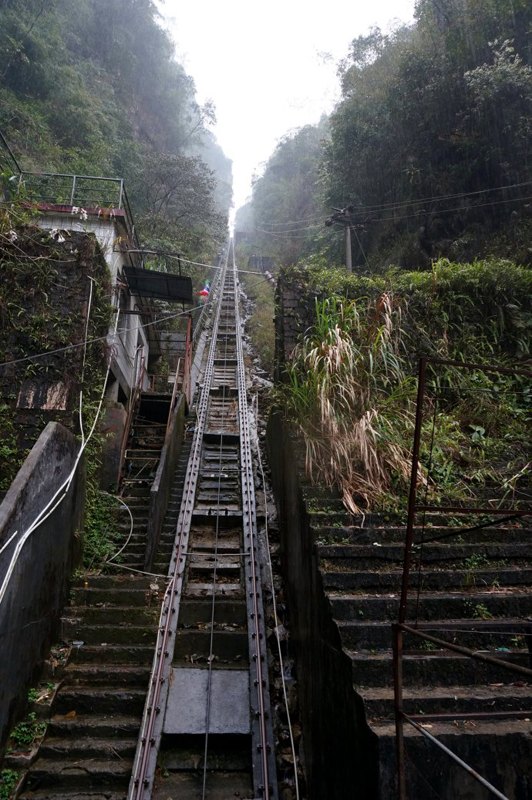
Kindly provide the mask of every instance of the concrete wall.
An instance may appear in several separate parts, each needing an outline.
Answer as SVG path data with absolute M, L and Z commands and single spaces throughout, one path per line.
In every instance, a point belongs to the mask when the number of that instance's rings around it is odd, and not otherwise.
M 102 465 L 100 473 L 100 485 L 103 490 L 115 491 L 120 479 L 119 471 L 120 467 L 121 447 L 127 419 L 127 413 L 122 403 L 107 402 L 103 419 L 101 423 L 100 430 L 103 437 L 102 456 Z
M 68 493 L 59 506 L 28 539 L 22 550 L 0 607 L 0 747 L 4 744 L 10 724 L 24 708 L 27 690 L 39 671 L 51 644 L 58 631 L 60 615 L 65 601 L 68 581 L 73 567 L 80 555 L 80 537 L 76 535 L 81 526 L 84 495 L 84 468 L 80 465 Z M 78 445 L 73 435 L 57 422 L 50 422 L 41 434 L 0 505 L 0 548 L 16 530 L 16 538 L 0 556 L 0 586 L 4 579 L 16 544 L 74 467 Z
M 273 486 L 281 519 L 281 555 L 285 585 L 290 612 L 292 641 L 295 647 L 306 772 L 311 800 L 368 800 L 376 797 L 378 776 L 376 743 L 366 727 L 362 705 L 352 689 L 352 668 L 348 657 L 343 653 L 337 630 L 333 624 L 322 585 L 309 519 L 303 503 L 296 456 L 298 447 L 279 416 L 273 415 L 268 422 L 268 448 Z
M 150 508 L 147 529 L 147 540 L 144 564 L 145 569 L 152 570 L 154 557 L 158 547 L 167 509 L 177 464 L 183 443 L 185 422 L 186 400 L 185 395 L 178 395 L 175 399 L 175 404 L 171 412 L 171 419 L 168 427 L 155 478 L 150 491 Z

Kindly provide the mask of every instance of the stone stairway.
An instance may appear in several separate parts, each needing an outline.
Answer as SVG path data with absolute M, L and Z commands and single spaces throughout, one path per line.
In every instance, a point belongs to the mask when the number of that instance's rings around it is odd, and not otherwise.
M 434 636 L 530 668 L 532 641 L 532 555 L 529 531 L 516 522 L 509 526 L 492 526 L 462 535 L 435 516 L 429 520 L 424 539 L 440 539 L 423 545 L 421 569 L 419 564 L 421 549 L 415 551 L 407 620 L 430 628 Z M 397 622 L 405 529 L 392 520 L 367 516 L 362 527 L 355 527 L 340 505 L 332 502 L 325 513 L 310 513 L 324 591 L 339 637 L 340 645 L 351 661 L 354 691 L 363 699 L 367 722 L 378 743 L 381 798 L 395 797 L 395 736 L 391 622 Z M 513 800 L 524 800 L 532 795 L 530 719 L 511 717 L 511 712 L 532 710 L 532 691 L 524 676 L 461 655 L 414 637 L 404 637 L 404 711 L 410 714 L 427 715 L 423 726 Z M 473 780 L 411 726 L 405 725 L 409 798 L 485 798 Z M 430 714 L 467 714 L 471 712 L 490 712 L 492 718 L 431 720 Z
M 20 797 L 24 799 L 71 798 L 78 800 L 123 800 L 127 793 L 150 672 L 161 600 L 171 554 L 191 437 L 186 437 L 177 465 L 153 575 L 144 575 L 122 569 L 105 570 L 108 574 L 87 575 L 75 584 L 63 620 L 62 638 L 71 645 L 70 656 L 52 706 L 50 722 L 37 759 L 30 768 Z M 134 423 L 126 457 L 127 473 L 123 483 L 123 498 L 132 510 L 134 521 L 133 535 L 123 555 L 126 566 L 142 569 L 149 498 L 149 489 L 164 436 L 164 426 L 138 417 Z M 129 534 L 129 521 L 123 521 L 123 537 Z

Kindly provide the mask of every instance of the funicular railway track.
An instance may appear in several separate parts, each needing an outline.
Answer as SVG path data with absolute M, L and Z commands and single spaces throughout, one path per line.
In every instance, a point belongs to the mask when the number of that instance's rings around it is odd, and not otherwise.
M 196 423 L 166 588 L 162 602 L 155 652 L 128 796 L 130 800 L 154 798 L 262 798 L 274 800 L 278 797 L 270 703 L 258 544 L 252 449 L 235 261 L 232 249 L 222 268 L 216 291 L 210 338 L 196 408 Z

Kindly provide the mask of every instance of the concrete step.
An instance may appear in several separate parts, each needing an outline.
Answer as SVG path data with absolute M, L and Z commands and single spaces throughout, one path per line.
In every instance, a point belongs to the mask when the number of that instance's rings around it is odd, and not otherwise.
M 152 800 L 168 800 L 168 798 L 180 798 L 180 800 L 195 800 L 202 797 L 202 772 L 180 772 L 168 771 L 161 775 L 158 779 L 152 795 Z M 214 771 L 207 774 L 207 797 L 213 800 L 225 800 L 229 798 L 253 798 L 253 790 L 250 772 L 230 772 Z
M 339 544 L 333 545 L 317 544 L 317 552 L 321 559 L 342 558 L 345 569 L 353 570 L 374 568 L 379 569 L 389 567 L 399 569 L 402 565 L 404 550 L 403 544 L 393 543 L 384 547 L 377 544 L 367 545 Z M 423 547 L 423 563 L 453 568 L 457 564 L 478 555 L 478 545 L 474 543 L 428 544 Z M 529 542 L 510 543 L 504 543 L 484 545 L 482 549 L 482 556 L 490 560 L 503 561 L 507 560 L 528 566 L 532 563 Z M 416 565 L 416 554 L 414 554 L 414 562 Z
M 88 574 L 77 581 L 74 585 L 75 590 L 85 588 L 116 589 L 131 588 L 140 590 L 144 589 L 148 589 L 153 581 L 149 576 L 137 575 L 131 573 L 110 575 L 98 573 L 99 574 Z
M 504 720 L 467 720 L 444 723 L 429 722 L 423 723 L 424 729 L 487 779 L 506 797 L 515 800 L 525 800 L 530 797 L 530 772 L 525 765 L 530 765 L 532 758 L 532 741 L 530 735 L 530 722 Z M 486 798 L 492 794 L 480 789 L 479 784 L 459 767 L 453 765 L 449 758 L 409 725 L 405 723 L 404 730 L 407 759 L 407 789 L 409 798 L 450 798 L 457 797 Z M 382 798 L 396 797 L 395 778 L 395 729 L 392 724 L 372 724 L 372 730 L 376 734 L 380 761 L 389 767 L 383 771 L 383 781 L 380 788 Z
M 191 599 L 185 596 L 181 601 L 179 613 L 179 625 L 184 628 L 201 623 L 210 623 L 212 612 L 212 600 L 208 599 Z M 247 620 L 247 609 L 244 601 L 217 598 L 215 606 L 215 614 L 214 618 L 215 624 L 226 623 L 232 623 L 241 625 L 243 629 Z
M 75 716 L 56 714 L 51 718 L 48 730 L 51 737 L 58 738 L 66 738 L 73 743 L 79 736 L 83 741 L 87 738 L 109 739 L 122 738 L 136 738 L 139 732 L 141 719 L 140 715 L 121 715 L 116 713 L 108 714 L 80 714 L 76 712 Z
M 222 735 L 210 733 L 209 738 L 209 743 L 207 763 L 209 770 L 238 771 L 248 769 L 250 764 L 250 741 L 248 736 L 238 735 Z M 170 770 L 194 771 L 203 769 L 205 750 L 205 742 L 204 735 L 174 735 L 170 743 L 163 747 L 160 752 L 159 760 L 162 768 Z
M 150 674 L 150 665 L 125 665 L 78 663 L 74 662 L 68 665 L 65 670 L 63 680 L 63 686 L 111 686 L 119 688 L 126 686 L 141 688 L 147 687 Z
M 39 758 L 33 765 L 28 775 L 26 792 L 31 791 L 33 786 L 41 790 L 59 785 L 63 791 L 70 789 L 71 798 L 77 797 L 80 792 L 90 789 L 110 790 L 115 791 L 119 788 L 126 789 L 130 778 L 133 760 L 117 758 L 113 760 L 80 759 L 79 763 L 69 761 L 46 759 Z
M 405 654 L 403 660 L 403 669 L 404 685 L 413 686 L 431 686 L 437 684 L 441 686 L 454 686 L 458 685 L 469 686 L 487 684 L 507 684 L 511 682 L 520 682 L 520 676 L 505 669 L 447 651 L 434 651 L 425 653 Z M 354 686 L 380 687 L 393 685 L 392 651 L 372 653 L 344 650 L 351 660 Z M 529 667 L 529 653 L 522 650 L 505 653 L 501 660 L 508 661 Z
M 72 624 L 78 627 L 80 623 L 90 625 L 108 625 L 112 623 L 119 625 L 125 624 L 129 625 L 149 627 L 158 619 L 159 604 L 139 606 L 120 605 L 112 603 L 95 606 L 89 605 L 76 607 L 71 605 L 68 610 L 68 616 L 63 617 L 64 629 L 69 629 Z
M 466 532 L 461 528 L 446 526 L 434 526 L 423 529 L 414 528 L 414 544 L 433 539 L 440 539 L 440 543 L 445 542 L 449 544 L 464 543 L 482 545 L 488 543 L 500 544 L 525 542 L 530 532 L 521 526 L 506 528 L 494 526 Z M 406 526 L 394 526 L 390 525 L 357 527 L 353 526 L 334 527 L 325 525 L 320 527 L 312 526 L 313 532 L 317 540 L 330 545 L 337 544 L 372 545 L 376 541 L 382 546 L 397 543 L 404 543 L 406 532 Z
M 90 586 L 72 589 L 70 598 L 73 605 L 68 608 L 73 610 L 75 615 L 80 615 L 86 606 L 101 606 L 114 605 L 118 607 L 144 606 L 157 606 L 159 597 L 164 590 L 163 584 L 154 582 L 150 585 L 159 587 L 159 589 L 153 589 L 149 586 L 145 588 L 125 588 L 113 589 L 99 588 Z
M 116 735 L 112 738 L 97 738 L 89 736 L 75 739 L 69 736 L 65 737 L 50 736 L 46 738 L 39 751 L 39 756 L 43 759 L 63 759 L 67 760 L 82 759 L 118 759 L 125 758 L 132 759 L 136 753 L 137 737 L 133 735 L 128 738 Z
M 107 664 L 151 664 L 153 657 L 153 646 L 154 642 L 137 645 L 131 645 L 127 636 L 124 643 L 114 643 L 96 644 L 89 642 L 85 642 L 80 646 L 73 649 L 71 656 L 71 661 L 78 663 L 100 663 L 103 661 Z
M 197 629 L 178 629 L 175 642 L 174 663 L 197 663 L 206 662 L 211 653 L 211 632 L 207 629 L 202 631 Z M 215 663 L 235 662 L 241 664 L 247 663 L 248 653 L 248 642 L 247 631 L 221 630 L 214 630 L 212 636 L 212 651 Z
M 484 619 L 468 619 L 462 620 L 448 619 L 429 625 L 423 624 L 419 626 L 438 638 L 474 649 L 516 648 L 516 644 L 525 649 L 527 642 L 532 642 L 532 624 L 518 618 Z M 372 650 L 389 649 L 392 645 L 392 630 L 391 623 L 372 620 L 337 620 L 336 624 L 344 647 L 350 650 Z M 404 634 L 404 648 L 410 650 L 424 650 L 423 640 Z
M 423 570 L 421 577 L 421 587 L 423 591 L 435 591 L 445 589 L 460 589 L 464 591 L 470 590 L 474 587 L 511 586 L 528 586 L 532 584 L 532 567 L 507 566 L 483 569 L 465 570 L 457 565 L 451 570 Z M 326 591 L 381 590 L 385 592 L 400 592 L 402 577 L 402 570 L 391 570 L 387 571 L 342 569 L 343 565 L 342 559 L 325 559 L 320 564 L 323 584 Z M 419 573 L 415 572 L 410 583 L 412 589 L 417 589 Z
M 47 788 L 31 790 L 22 790 L 22 794 L 17 795 L 20 800 L 73 800 L 73 795 L 71 789 L 63 790 L 56 786 Z M 125 800 L 125 790 L 120 790 L 112 791 L 108 789 L 103 789 L 100 791 L 99 790 L 77 791 L 75 795 L 75 800 Z
M 478 711 L 493 712 L 532 710 L 532 700 L 529 686 L 510 685 L 494 686 L 451 686 L 405 687 L 403 695 L 403 706 L 405 713 L 412 714 L 469 713 Z M 367 717 L 372 720 L 385 719 L 394 720 L 394 696 L 393 689 L 387 687 L 381 688 L 356 687 L 356 691 L 363 699 Z
M 79 620 L 72 620 L 72 624 L 67 625 L 65 641 L 80 641 L 86 644 L 97 644 L 104 646 L 115 644 L 126 644 L 149 645 L 154 643 L 156 638 L 155 624 L 149 627 L 142 625 L 133 625 L 122 622 L 119 626 L 111 624 L 105 625 L 88 625 Z
M 414 592 L 410 594 L 407 609 L 407 618 L 417 617 L 421 620 L 438 620 L 468 618 L 483 618 L 484 616 L 522 618 L 532 617 L 532 594 L 520 588 L 489 591 L 458 592 L 422 593 L 418 603 Z M 376 595 L 330 592 L 328 596 L 333 617 L 338 620 L 357 619 L 367 619 L 395 621 L 398 617 L 399 596 L 392 594 L 385 596 Z
M 142 714 L 146 691 L 142 688 L 129 687 L 125 688 L 95 688 L 84 686 L 71 686 L 60 690 L 56 696 L 53 706 L 53 714 L 67 714 L 73 711 L 77 714 L 94 714 L 98 715 L 113 714 L 125 715 L 130 714 Z

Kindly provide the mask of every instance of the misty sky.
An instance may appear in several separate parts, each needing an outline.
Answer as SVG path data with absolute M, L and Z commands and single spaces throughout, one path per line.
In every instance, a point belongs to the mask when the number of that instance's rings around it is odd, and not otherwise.
M 200 104 L 210 99 L 215 103 L 217 120 L 215 133 L 226 154 L 233 160 L 234 200 L 237 209 L 250 193 L 252 175 L 258 174 L 280 138 L 286 133 L 308 123 L 316 123 L 323 112 L 329 113 L 338 97 L 337 62 L 346 56 L 351 39 L 368 32 L 375 24 L 386 30 L 395 23 L 412 21 L 415 0 L 338 0 L 332 3 L 316 3 L 311 0 L 270 0 L 259 3 L 252 0 L 202 0 L 198 3 L 179 0 L 158 0 L 158 7 L 168 22 L 168 28 L 176 43 L 178 58 L 195 81 Z

